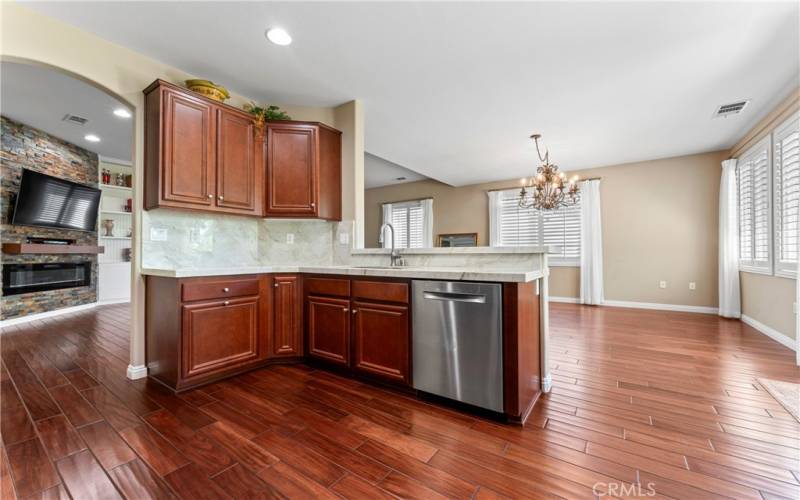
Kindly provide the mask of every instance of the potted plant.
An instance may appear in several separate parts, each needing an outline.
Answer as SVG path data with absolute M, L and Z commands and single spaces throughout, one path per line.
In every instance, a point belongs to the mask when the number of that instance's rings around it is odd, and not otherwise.
M 244 110 L 253 115 L 256 119 L 256 123 L 259 128 L 263 126 L 266 120 L 291 120 L 291 117 L 285 112 L 280 110 L 279 106 L 271 105 L 264 107 L 253 101 L 253 102 L 244 105 Z

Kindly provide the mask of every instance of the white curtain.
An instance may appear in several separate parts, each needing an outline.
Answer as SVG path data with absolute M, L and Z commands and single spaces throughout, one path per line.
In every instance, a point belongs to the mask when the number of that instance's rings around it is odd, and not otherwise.
M 392 203 L 386 203 L 382 205 L 382 223 L 392 223 Z M 392 248 L 392 235 L 391 231 L 384 229 L 382 234 L 383 248 Z
M 585 304 L 600 305 L 604 302 L 603 279 L 603 265 L 601 211 L 600 180 L 588 180 L 580 183 L 581 236 L 580 263 L 580 303 Z
M 490 228 L 489 243 L 492 247 L 500 246 L 500 219 L 502 199 L 503 193 L 500 191 L 488 191 L 487 193 L 489 200 L 489 224 Z
M 724 317 L 737 318 L 741 316 L 740 288 L 739 277 L 739 245 L 737 177 L 736 173 L 737 159 L 730 159 L 722 162 L 722 172 L 720 184 L 719 207 L 719 231 L 718 240 L 719 255 L 718 259 L 719 271 L 719 315 Z
M 421 200 L 421 205 L 423 214 L 422 239 L 422 248 L 433 248 L 433 209 L 432 207 L 433 199 L 431 198 Z

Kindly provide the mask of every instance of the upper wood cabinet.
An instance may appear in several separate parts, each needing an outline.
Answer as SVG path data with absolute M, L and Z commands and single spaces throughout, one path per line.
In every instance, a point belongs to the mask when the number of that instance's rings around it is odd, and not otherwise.
M 267 189 L 264 214 L 269 217 L 319 218 L 329 220 L 341 220 L 341 132 L 319 123 L 288 121 L 267 122 L 266 140 L 267 144 Z
M 192 209 L 260 216 L 263 210 L 264 158 L 264 132 L 256 129 L 254 119 L 246 112 L 211 100 L 177 86 L 158 80 L 145 89 L 145 209 L 163 207 Z
M 167 207 L 259 216 L 341 220 L 341 132 L 318 122 L 274 121 L 258 127 L 251 114 L 157 79 L 145 91 L 145 209 Z

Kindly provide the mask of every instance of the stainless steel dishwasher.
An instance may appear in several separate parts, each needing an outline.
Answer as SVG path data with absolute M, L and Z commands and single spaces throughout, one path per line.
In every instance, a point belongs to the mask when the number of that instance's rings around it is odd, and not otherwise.
M 413 300 L 412 304 L 413 328 L 412 338 L 413 366 L 413 386 L 418 390 L 499 412 L 503 412 L 502 305 L 501 284 L 413 280 L 412 285 Z

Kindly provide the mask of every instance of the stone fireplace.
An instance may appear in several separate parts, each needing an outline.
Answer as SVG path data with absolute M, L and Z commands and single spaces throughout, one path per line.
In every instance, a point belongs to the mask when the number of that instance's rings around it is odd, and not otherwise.
M 5 243 L 25 243 L 29 237 L 75 240 L 75 245 L 97 245 L 97 231 L 92 232 L 10 225 L 11 215 L 23 168 L 83 184 L 96 186 L 98 182 L 98 158 L 96 154 L 4 116 L 0 116 L 2 151 L 0 155 L 0 174 L 2 178 L 0 189 L 0 238 Z M 0 299 L 2 319 L 7 319 L 97 302 L 97 255 L 3 254 L 1 261 L 3 294 Z M 31 288 L 23 293 L 5 293 L 26 280 L 31 282 Z

